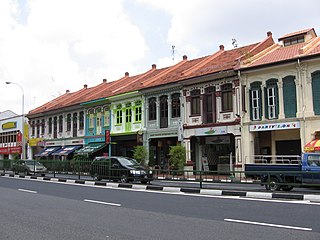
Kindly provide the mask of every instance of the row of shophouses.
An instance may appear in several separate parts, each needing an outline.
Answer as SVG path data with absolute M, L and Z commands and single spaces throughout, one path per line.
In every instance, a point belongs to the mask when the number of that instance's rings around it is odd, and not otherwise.
M 203 169 L 206 163 L 210 170 L 220 170 L 231 162 L 240 170 L 251 155 L 296 155 L 301 153 L 307 143 L 320 137 L 320 39 L 313 28 L 284 35 L 275 41 L 270 31 L 261 42 L 225 51 L 223 44 L 212 55 L 190 60 L 186 56 L 174 66 L 158 69 L 155 64 L 146 72 L 133 76 L 126 72 L 124 77 L 115 81 L 104 80 L 96 86 L 90 88 L 86 85 L 78 91 L 66 93 L 39 107 L 30 111 L 27 115 L 29 127 L 29 136 L 27 147 L 28 157 L 68 159 L 77 154 L 92 157 L 99 155 L 115 155 L 132 156 L 134 147 L 141 144 L 146 147 L 150 157 L 156 165 L 165 168 L 168 163 L 169 148 L 180 143 L 186 148 L 187 165 L 191 165 L 198 170 Z

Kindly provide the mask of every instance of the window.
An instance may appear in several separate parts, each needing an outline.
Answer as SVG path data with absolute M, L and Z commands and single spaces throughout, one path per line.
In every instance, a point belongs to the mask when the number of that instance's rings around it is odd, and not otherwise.
M 316 71 L 311 74 L 312 80 L 312 88 L 313 106 L 315 115 L 320 115 L 320 80 L 320 71 Z
M 180 117 L 180 94 L 178 93 L 176 93 L 172 95 L 172 118 L 175 118 Z
M 52 134 L 52 119 L 50 116 L 48 123 L 49 126 L 48 131 L 49 134 Z
M 276 119 L 278 116 L 278 94 L 277 79 L 268 79 L 270 80 L 266 81 L 266 88 L 265 92 L 266 96 L 265 95 L 266 101 L 266 117 L 269 119 Z
M 62 133 L 63 131 L 63 117 L 61 114 L 59 117 L 59 132 Z
M 116 115 L 116 124 L 122 124 L 122 106 L 120 105 L 117 106 Z
M 232 83 L 228 83 L 221 86 L 222 102 L 222 111 L 232 111 L 233 109 L 233 98 L 232 87 Z
M 156 98 L 150 98 L 149 101 L 149 120 L 156 120 Z
M 89 121 L 89 128 L 92 128 L 90 129 L 94 128 L 94 111 L 95 110 L 91 109 L 89 111 L 88 109 Z
M 251 92 L 252 112 L 252 120 L 259 120 L 260 118 L 261 113 L 260 104 L 260 97 L 259 90 L 255 89 L 256 90 L 252 90 Z
M 44 135 L 45 131 L 45 119 L 42 119 L 41 124 L 41 134 Z
M 301 36 L 294 36 L 290 38 L 284 40 L 284 46 L 294 45 L 295 44 L 304 42 L 304 35 L 299 35 Z
M 68 114 L 67 117 L 67 131 L 71 131 L 71 114 Z
M 195 89 L 190 92 L 191 98 L 191 115 L 199 115 L 200 113 L 200 89 Z
M 31 135 L 34 136 L 35 134 L 35 121 L 32 121 L 32 130 Z
M 101 108 L 99 108 L 98 110 L 97 108 L 96 121 L 96 134 L 99 135 L 102 133 L 102 115 Z
M 261 94 L 262 96 L 261 86 L 261 82 L 254 82 L 250 84 L 250 92 L 249 90 L 250 96 L 249 94 L 250 102 L 250 116 L 251 120 L 261 120 L 262 114 L 262 101 Z
M 215 98 L 215 87 L 212 86 L 205 89 L 205 92 L 203 104 L 203 111 L 204 123 L 211 123 L 215 122 L 215 113 L 216 109 Z
M 79 116 L 79 130 L 83 130 L 84 128 L 84 112 L 82 111 L 80 111 Z
M 41 137 L 40 136 L 40 129 L 41 125 L 40 124 L 40 120 L 37 120 L 37 138 Z
M 110 111 L 109 107 L 105 107 L 104 110 L 104 117 L 103 115 L 104 119 L 104 125 L 105 127 L 109 127 L 110 125 Z
M 167 128 L 168 126 L 168 97 L 165 95 L 160 97 L 160 128 Z
M 131 108 L 127 108 L 126 111 L 126 123 L 128 123 L 132 122 L 132 112 Z
M 285 118 L 296 117 L 297 107 L 296 87 L 295 82 L 295 76 L 287 76 L 283 78 L 283 96 L 284 110 Z
M 141 122 L 142 118 L 142 110 L 141 101 L 137 101 L 135 104 L 135 122 Z
M 57 126 L 58 122 L 57 121 L 57 117 L 54 117 L 53 126 L 53 128 L 54 136 L 52 137 L 57 138 Z

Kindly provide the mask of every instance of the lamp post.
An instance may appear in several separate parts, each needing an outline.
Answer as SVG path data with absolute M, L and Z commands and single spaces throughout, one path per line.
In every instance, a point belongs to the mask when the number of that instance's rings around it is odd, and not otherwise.
M 22 86 L 17 83 L 13 82 L 6 82 L 6 84 L 14 84 L 16 85 L 21 89 L 22 93 L 22 108 L 21 121 L 21 125 L 22 141 L 22 150 L 21 159 L 26 159 L 25 148 L 25 144 L 24 127 L 24 91 L 22 87 Z

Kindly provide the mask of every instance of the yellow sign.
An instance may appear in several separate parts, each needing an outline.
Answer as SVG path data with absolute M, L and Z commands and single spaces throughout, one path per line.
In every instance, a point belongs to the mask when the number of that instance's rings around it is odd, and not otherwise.
M 15 122 L 9 122 L 2 124 L 2 129 L 4 130 L 9 129 L 16 128 L 17 123 Z
M 34 147 L 34 146 L 38 146 L 38 143 L 44 140 L 41 138 L 30 138 L 29 141 L 29 146 Z

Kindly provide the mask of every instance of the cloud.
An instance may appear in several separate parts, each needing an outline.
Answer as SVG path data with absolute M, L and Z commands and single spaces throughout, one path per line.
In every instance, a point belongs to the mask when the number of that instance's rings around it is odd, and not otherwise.
M 1 33 L 0 40 L 0 74 L 1 82 L 10 81 L 20 84 L 25 91 L 27 111 L 48 101 L 62 93 L 67 89 L 74 91 L 79 90 L 85 82 L 90 86 L 96 85 L 101 82 L 103 78 L 114 80 L 122 76 L 125 71 L 135 72 L 134 62 L 144 57 L 147 50 L 146 42 L 138 27 L 131 23 L 123 9 L 122 1 L 86 0 L 31 0 L 26 2 L 22 1 L 0 1 L 0 29 Z M 1 102 L 10 101 L 15 112 L 20 112 L 19 90 L 1 84 L 0 97 Z M 0 111 L 6 110 L 6 105 L 1 105 Z

